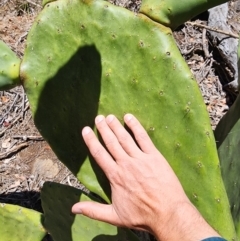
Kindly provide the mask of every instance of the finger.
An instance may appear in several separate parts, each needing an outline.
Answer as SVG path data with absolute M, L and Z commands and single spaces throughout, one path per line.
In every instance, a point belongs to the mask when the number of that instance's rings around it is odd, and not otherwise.
M 146 153 L 150 153 L 156 150 L 156 149 L 149 136 L 146 131 L 137 119 L 136 117 L 135 117 L 131 114 L 127 114 L 124 116 L 124 120 L 127 125 L 131 130 L 133 133 L 136 140 L 142 151 Z
M 116 164 L 115 162 L 110 155 L 106 150 L 101 144 L 94 133 L 90 127 L 86 127 L 82 129 L 82 134 L 84 141 L 86 144 L 91 154 L 98 164 L 102 169 L 108 178 L 111 176 L 109 174 L 113 173 L 116 168 Z
M 118 141 L 123 148 L 130 156 L 135 157 L 142 153 L 142 152 L 136 144 L 132 137 L 123 126 L 117 118 L 113 115 L 110 115 L 106 117 L 106 121 L 108 125 L 117 137 Z
M 120 144 L 117 138 L 110 128 L 106 122 L 105 117 L 100 115 L 96 117 L 95 122 L 98 130 L 104 142 L 106 147 L 115 160 L 117 161 L 121 159 L 125 159 L 128 157 L 126 153 Z
M 72 212 L 75 214 L 81 214 L 95 220 L 97 220 L 109 223 L 116 226 L 121 226 L 123 225 L 120 220 L 117 214 L 111 204 L 103 204 L 95 202 L 89 201 L 85 201 L 87 202 L 81 202 L 74 204 L 72 208 Z

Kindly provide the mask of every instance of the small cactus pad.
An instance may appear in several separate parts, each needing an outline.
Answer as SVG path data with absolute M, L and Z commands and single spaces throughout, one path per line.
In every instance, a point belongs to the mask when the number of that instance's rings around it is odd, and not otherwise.
M 191 0 L 193 1 L 185 0 L 178 1 L 174 0 L 143 0 L 141 4 L 140 12 L 144 14 L 155 21 L 160 23 L 171 28 L 171 29 L 175 29 L 182 24 L 188 20 L 201 13 L 213 7 L 221 4 L 228 1 L 226 0 L 207 0 L 209 1 L 203 0 Z
M 94 240 L 103 241 L 136 241 L 139 239 L 129 230 L 125 229 L 116 227 L 106 223 L 97 221 L 86 217 L 82 215 L 74 215 L 71 211 L 71 207 L 76 203 L 80 201 L 96 201 L 95 199 L 87 196 L 80 190 L 73 187 L 68 186 L 56 183 L 46 182 L 43 187 L 41 191 L 41 196 L 42 204 L 45 216 L 44 217 L 44 225 L 51 235 L 55 241 L 90 241 Z
M 0 40 L 0 90 L 6 90 L 12 88 L 17 85 L 20 85 L 19 70 L 20 72 L 20 60 L 15 54 L 5 43 Z
M 218 151 L 221 165 L 222 175 L 225 186 L 228 196 L 231 207 L 232 216 L 235 224 L 238 237 L 240 240 L 240 94 L 237 99 L 226 115 L 222 119 L 219 123 L 215 131 L 216 140 L 218 147 Z
M 46 234 L 46 232 L 42 225 L 42 218 L 43 218 L 42 214 L 36 211 L 25 208 L 15 205 L 0 203 L 0 240 L 3 241 L 41 241 Z
M 69 168 L 88 189 L 109 201 L 110 197 L 109 183 L 103 173 L 89 155 L 80 133 L 82 128 L 87 125 L 94 128 L 94 119 L 97 114 L 114 114 L 122 121 L 124 113 L 133 113 L 141 122 L 157 147 L 167 159 L 179 178 L 188 196 L 208 221 L 228 239 L 234 238 L 234 228 L 225 189 L 222 181 L 215 142 L 206 108 L 197 84 L 178 49 L 170 29 L 158 24 L 142 14 L 138 15 L 122 8 L 114 6 L 104 1 L 80 0 L 59 0 L 45 5 L 43 10 L 36 20 L 28 36 L 27 45 L 21 69 L 21 76 L 30 104 L 36 126 L 62 162 Z

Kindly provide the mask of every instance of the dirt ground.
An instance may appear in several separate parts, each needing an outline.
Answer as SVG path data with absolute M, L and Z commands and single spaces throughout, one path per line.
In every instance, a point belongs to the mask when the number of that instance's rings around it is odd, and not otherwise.
M 32 118 L 27 98 L 21 86 L 11 90 L 0 92 L 0 202 L 16 204 L 26 207 L 41 211 L 41 205 L 39 197 L 39 191 L 46 180 L 53 181 L 81 188 L 82 186 L 66 167 L 59 161 L 49 146 L 43 139 L 35 127 Z M 204 47 L 208 41 L 206 31 L 203 29 L 190 24 L 186 24 L 173 33 L 185 59 L 195 76 L 204 99 L 211 121 L 213 130 L 221 118 L 228 110 L 234 99 L 234 95 L 225 92 L 214 67 L 213 62 L 217 60 L 212 57 L 206 57 L 204 53 Z M 41 9 L 41 1 L 37 0 L 0 0 L 0 39 L 7 43 L 18 56 L 22 58 L 28 32 L 36 16 Z M 138 11 L 140 3 L 140 1 L 114 0 L 113 3 L 128 8 L 133 11 Z M 240 30 L 240 20 L 235 15 L 232 9 L 229 15 L 229 24 L 234 24 L 233 32 L 237 34 Z M 196 23 L 206 24 L 207 21 L 203 18 L 191 22 Z M 232 1 L 228 5 L 233 6 L 236 1 Z

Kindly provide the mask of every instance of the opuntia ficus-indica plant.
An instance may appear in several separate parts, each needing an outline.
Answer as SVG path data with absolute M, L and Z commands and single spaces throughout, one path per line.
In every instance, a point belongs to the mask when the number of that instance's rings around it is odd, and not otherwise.
M 0 43 L 0 86 L 2 90 L 22 84 L 30 103 L 31 109 L 36 126 L 58 157 L 94 195 L 88 195 L 77 189 L 54 183 L 45 183 L 41 192 L 43 214 L 30 211 L 17 213 L 22 221 L 28 218 L 27 225 L 37 227 L 36 233 L 42 233 L 28 240 L 41 240 L 46 231 L 50 233 L 55 241 L 83 240 L 139 240 L 132 231 L 116 227 L 80 216 L 71 215 L 71 205 L 80 200 L 93 200 L 111 202 L 110 185 L 104 174 L 89 155 L 80 133 L 81 129 L 87 125 L 95 129 L 94 120 L 96 115 L 113 113 L 121 120 L 125 113 L 133 113 L 145 127 L 154 143 L 167 159 L 179 178 L 188 196 L 204 217 L 219 233 L 229 240 L 236 240 L 240 237 L 239 226 L 239 180 L 236 168 L 240 165 L 237 156 L 239 136 L 229 134 L 234 125 L 229 125 L 221 139 L 221 143 L 228 141 L 236 145 L 230 152 L 220 151 L 227 146 L 219 145 L 220 164 L 215 140 L 203 99 L 192 74 L 180 53 L 173 37 L 172 30 L 187 20 L 205 10 L 226 1 L 202 1 L 144 0 L 138 14 L 133 13 L 125 9 L 100 0 L 65 0 L 49 1 L 45 0 L 43 9 L 35 21 L 28 35 L 26 48 L 22 62 L 5 44 Z M 11 229 L 11 223 L 17 222 L 10 205 L 0 209 L 0 222 L 1 226 L 0 235 L 3 240 L 13 240 L 13 236 L 21 240 L 27 240 L 25 233 L 21 239 L 19 229 Z M 225 119 L 239 116 L 239 101 L 237 101 Z M 220 131 L 227 126 L 223 120 L 216 132 Z M 228 161 L 230 156 L 235 159 L 232 166 Z M 232 168 L 232 173 L 229 178 L 227 171 Z

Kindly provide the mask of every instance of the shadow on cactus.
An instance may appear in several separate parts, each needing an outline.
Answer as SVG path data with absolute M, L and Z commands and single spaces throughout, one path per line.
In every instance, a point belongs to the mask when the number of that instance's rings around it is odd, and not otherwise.
M 45 7 L 36 20 L 28 36 L 27 45 L 20 68 L 21 81 L 28 97 L 36 126 L 59 158 L 91 192 L 96 194 L 104 200 L 110 203 L 110 190 L 108 181 L 103 173 L 88 154 L 80 133 L 83 126 L 90 125 L 95 131 L 94 120 L 96 115 L 113 113 L 123 122 L 122 118 L 125 113 L 131 112 L 140 120 L 156 146 L 165 156 L 176 173 L 190 199 L 209 223 L 227 239 L 236 239 L 235 231 L 228 200 L 221 176 L 215 141 L 211 128 L 209 119 L 203 99 L 190 70 L 179 52 L 170 28 L 164 26 L 142 14 L 136 14 L 103 1 L 58 0 L 50 3 L 45 2 Z M 81 191 L 58 184 L 45 183 L 41 194 L 44 212 L 44 226 L 56 241 L 68 240 L 138 240 L 130 231 L 92 220 L 82 216 L 73 216 L 70 211 L 70 206 L 76 201 L 96 198 L 84 195 Z M 176 13 L 176 21 L 181 24 L 181 17 Z M 11 69 L 11 61 L 8 62 L 5 68 Z M 12 86 L 17 81 L 9 78 Z M 198 4 L 206 8 L 207 4 L 202 2 Z M 7 87 L 5 83 L 0 83 L 2 89 Z M 209 7 L 217 3 L 210 1 Z M 163 2 L 171 5 L 172 0 Z M 6 46 L 0 47 L 6 50 Z
M 71 208 L 74 203 L 81 201 L 99 201 L 94 197 L 90 195 L 88 196 L 82 192 L 82 191 L 72 187 L 56 183 L 46 182 L 41 192 L 41 198 L 43 203 L 44 215 L 45 216 L 44 225 L 47 230 L 51 230 L 52 236 L 54 240 L 68 241 L 71 240 L 81 240 L 104 241 L 131 240 L 135 241 L 139 240 L 130 232 L 126 229 L 118 228 L 112 225 L 111 225 L 84 217 L 83 215 L 73 215 L 71 212 Z M 62 198 L 63 194 L 66 198 Z
M 87 45 L 79 48 L 63 66 L 59 69 L 55 75 L 43 82 L 40 73 L 35 81 L 31 81 L 32 73 L 35 75 L 36 71 L 22 76 L 25 82 L 26 93 L 34 88 L 40 90 L 37 94 L 36 110 L 32 105 L 32 111 L 35 111 L 34 121 L 41 134 L 43 135 L 57 155 L 59 159 L 63 161 L 73 173 L 76 177 L 82 168 L 86 168 L 82 175 L 86 173 L 87 177 L 86 184 L 91 191 L 98 193 L 95 182 L 99 183 L 101 187 L 110 199 L 110 186 L 104 174 L 94 160 L 89 159 L 88 167 L 81 167 L 88 155 L 88 151 L 81 136 L 81 131 L 85 125 L 94 128 L 94 120 L 97 115 L 101 89 L 101 78 L 102 72 L 101 57 L 98 51 L 94 45 L 89 46 Z M 31 103 L 34 103 L 34 98 L 36 98 L 36 94 L 35 90 L 33 94 L 28 96 Z M 53 58 L 47 65 L 46 72 L 49 77 L 49 68 L 51 68 L 51 61 L 56 62 Z M 95 178 L 91 181 L 89 176 L 93 169 L 92 175 L 97 174 Z M 82 179 L 80 175 L 79 179 Z

